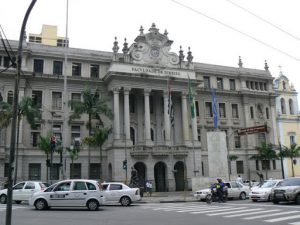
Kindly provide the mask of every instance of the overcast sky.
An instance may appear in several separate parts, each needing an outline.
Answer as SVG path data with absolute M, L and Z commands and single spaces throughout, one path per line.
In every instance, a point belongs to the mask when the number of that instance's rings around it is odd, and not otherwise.
M 172 0 L 111 0 L 107 1 L 95 0 L 69 0 L 69 31 L 70 47 L 109 51 L 111 51 L 115 35 L 118 39 L 121 50 L 125 36 L 130 45 L 138 34 L 141 24 L 147 32 L 153 21 L 162 33 L 167 28 L 169 38 L 174 41 L 171 51 L 178 53 L 181 44 L 186 54 L 189 45 L 194 57 L 194 61 L 205 63 L 237 67 L 238 57 L 242 57 L 244 67 L 250 68 L 263 69 L 266 58 L 273 77 L 277 77 L 279 73 L 279 65 L 281 65 L 283 74 L 287 76 L 299 92 L 300 88 L 300 0 L 294 0 Z M 40 33 L 43 24 L 58 25 L 58 36 L 65 36 L 66 12 L 66 0 L 37 0 L 27 23 L 27 33 Z M 18 40 L 22 21 L 31 0 L 1 0 L 0 24 L 3 28 L 8 39 Z M 233 4 L 237 4 L 242 7 L 282 29 L 285 33 L 262 21 Z M 215 21 L 219 21 L 227 26 L 225 26 Z

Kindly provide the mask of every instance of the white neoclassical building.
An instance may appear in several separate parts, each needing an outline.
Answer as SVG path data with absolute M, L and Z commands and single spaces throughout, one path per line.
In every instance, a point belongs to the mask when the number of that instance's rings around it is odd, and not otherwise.
M 240 174 L 245 179 L 258 179 L 257 172 L 261 173 L 262 167 L 261 162 L 249 159 L 261 141 L 265 141 L 276 144 L 277 140 L 275 113 L 275 93 L 273 89 L 273 79 L 266 63 L 263 70 L 244 68 L 240 58 L 237 68 L 193 62 L 191 49 L 185 49 L 186 58 L 181 48 L 178 54 L 170 51 L 173 41 L 169 39 L 167 31 L 161 33 L 154 23 L 147 32 L 141 27 L 138 35 L 132 44 L 120 43 L 115 39 L 112 52 L 108 52 L 71 48 L 67 48 L 67 61 L 65 61 L 66 48 L 38 43 L 24 42 L 24 49 L 20 87 L 20 96 L 30 96 L 42 112 L 42 119 L 35 130 L 32 130 L 24 118 L 21 122 L 18 159 L 18 180 L 38 179 L 47 180 L 46 155 L 37 147 L 39 136 L 52 132 L 60 139 L 64 138 L 65 147 L 71 146 L 75 140 L 88 136 L 87 123 L 87 114 L 70 123 L 64 123 L 65 108 L 69 99 L 82 99 L 81 92 L 86 86 L 94 90 L 99 87 L 102 95 L 108 99 L 108 103 L 114 113 L 113 121 L 105 120 L 105 125 L 114 127 L 103 149 L 103 163 L 102 168 L 103 180 L 124 181 L 130 178 L 130 167 L 137 169 L 141 184 L 146 180 L 152 180 L 156 191 L 166 191 L 183 190 L 185 182 L 190 189 L 192 177 L 208 177 L 209 167 L 218 167 L 218 165 L 208 165 L 207 132 L 214 130 L 213 115 L 212 88 L 216 88 L 216 106 L 218 117 L 218 130 L 226 133 L 227 156 L 236 155 L 237 159 L 229 162 L 229 172 L 232 178 Z M 8 166 L 10 131 L 10 127 L 0 129 L 0 179 L 4 180 L 8 172 Z M 15 69 L 11 68 L 0 74 L 0 91 L 3 101 L 11 102 L 13 94 Z M 79 157 L 74 163 L 73 177 L 88 178 L 88 152 L 86 146 L 81 146 Z M 99 147 L 91 149 L 90 178 L 99 179 L 100 170 L 99 161 Z M 268 126 L 268 132 L 239 136 L 238 131 L 242 128 L 264 125 Z M 280 177 L 281 171 L 280 163 L 276 160 L 264 163 L 269 167 L 269 177 Z M 1 43 L 0 48 L 0 71 L 9 66 L 8 57 Z M 54 159 L 53 180 L 59 179 L 60 155 L 55 153 Z M 70 175 L 71 161 L 67 151 L 62 163 L 68 178 Z M 192 88 L 193 100 L 195 107 L 195 119 L 192 118 L 188 87 L 189 79 Z M 169 93 L 170 89 L 174 111 L 174 121 L 170 121 L 169 106 Z M 67 77 L 67 99 L 63 94 L 65 73 Z M 16 53 L 18 42 L 11 40 L 12 49 Z M 123 169 L 123 160 L 127 160 L 127 170 Z M 102 126 L 93 119 L 93 127 Z M 69 106 L 67 113 L 73 112 Z M 194 48 L 194 52 L 202 50 Z M 229 157 L 222 159 L 227 161 Z

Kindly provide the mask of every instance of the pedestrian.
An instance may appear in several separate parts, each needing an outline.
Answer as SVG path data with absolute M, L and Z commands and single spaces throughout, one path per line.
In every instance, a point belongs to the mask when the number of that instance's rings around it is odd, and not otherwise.
M 218 200 L 219 204 L 220 202 L 224 202 L 224 196 L 223 198 L 224 193 L 224 189 L 225 185 L 221 178 L 219 178 L 217 179 L 218 183 L 216 185 Z
M 146 186 L 146 190 L 148 194 L 148 196 L 150 196 L 151 198 L 152 192 L 152 182 L 148 180 L 147 179 Z
M 239 174 L 238 177 L 236 179 L 237 182 L 243 183 L 243 180 L 241 176 Z

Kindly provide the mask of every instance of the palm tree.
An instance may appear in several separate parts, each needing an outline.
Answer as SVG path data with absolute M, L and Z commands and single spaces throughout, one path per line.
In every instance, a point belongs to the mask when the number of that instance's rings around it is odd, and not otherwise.
M 109 118 L 113 118 L 113 114 L 110 108 L 106 105 L 107 100 L 102 98 L 102 97 L 98 88 L 96 89 L 94 93 L 92 92 L 90 88 L 86 87 L 82 92 L 83 101 L 73 100 L 72 100 L 68 103 L 71 105 L 73 112 L 70 117 L 70 121 L 80 117 L 83 114 L 88 114 L 88 121 L 87 125 L 89 132 L 89 136 L 92 136 L 92 118 L 94 117 L 100 121 L 100 124 L 103 124 L 101 119 L 101 115 L 105 115 Z M 91 154 L 90 149 L 90 145 L 88 145 L 88 175 L 90 178 L 90 160 Z
M 269 143 L 268 145 L 266 142 L 262 142 L 261 145 L 261 146 L 256 147 L 256 149 L 258 152 L 258 154 L 253 155 L 249 158 L 252 160 L 258 160 L 262 162 L 263 168 L 265 171 L 266 179 L 268 179 L 268 172 L 269 168 L 266 164 L 266 162 L 268 162 L 271 160 L 278 159 L 278 157 L 275 151 L 274 149 L 273 151 L 273 144 Z
M 111 133 L 112 129 L 111 127 L 103 127 L 105 128 L 95 130 L 93 136 L 93 144 L 97 146 L 99 146 L 100 154 L 100 164 L 99 162 L 100 168 L 100 179 L 102 179 L 102 147 L 105 142 L 108 138 L 109 134 Z
M 295 176 L 294 171 L 294 158 L 296 158 L 300 156 L 300 146 L 299 146 L 295 143 L 291 144 L 290 143 L 290 147 L 285 146 L 284 145 L 282 150 L 279 154 L 279 156 L 285 157 L 286 158 L 290 158 L 292 167 L 292 174 L 293 178 Z
M 44 136 L 40 136 L 39 138 L 38 145 L 39 149 L 45 153 L 46 154 L 47 170 L 46 177 L 47 175 L 47 182 L 49 179 L 49 154 L 51 154 L 50 136 L 50 135 L 49 135 L 45 137 Z
M 23 117 L 26 117 L 27 120 L 31 127 L 31 128 L 35 128 L 37 119 L 40 119 L 41 115 L 41 113 L 39 109 L 35 107 L 30 97 L 23 97 L 19 103 L 17 115 L 18 120 L 17 123 L 17 132 L 16 155 L 15 159 L 16 165 L 15 163 L 14 178 L 14 182 L 15 184 L 17 179 L 18 163 L 18 142 L 19 138 L 20 122 Z M 0 102 L 0 128 L 4 127 L 8 127 L 11 121 L 13 114 L 13 108 L 11 104 L 4 102 Z
M 68 149 L 70 158 L 71 158 L 71 165 L 70 178 L 73 179 L 74 177 L 73 178 L 74 164 L 74 160 L 77 160 L 79 155 L 80 149 L 80 147 L 76 145 L 72 147 L 71 147 Z

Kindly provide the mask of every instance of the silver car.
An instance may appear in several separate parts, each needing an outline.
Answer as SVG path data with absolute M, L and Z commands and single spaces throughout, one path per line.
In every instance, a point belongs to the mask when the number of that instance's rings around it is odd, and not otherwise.
M 48 209 L 51 207 L 87 207 L 89 210 L 94 211 L 98 209 L 101 204 L 102 206 L 105 202 L 105 198 L 102 191 L 101 186 L 97 181 L 91 180 L 77 179 L 72 180 L 64 180 L 54 184 L 49 187 L 43 192 L 33 194 L 29 201 L 29 205 L 34 206 L 37 210 L 41 210 Z
M 36 192 L 39 192 L 44 190 L 47 188 L 46 183 L 39 181 L 22 181 L 13 186 L 13 201 L 15 201 L 15 203 L 19 204 L 23 201 L 28 201 L 31 196 Z M 0 190 L 0 203 L 2 204 L 6 204 L 7 200 L 7 189 L 2 189 L 4 190 Z
M 255 187 L 253 187 L 251 193 L 250 191 L 249 197 L 251 200 L 255 202 L 259 200 L 266 201 L 270 201 L 271 199 L 271 193 L 272 189 L 276 187 L 281 180 L 266 180 L 259 185 Z

